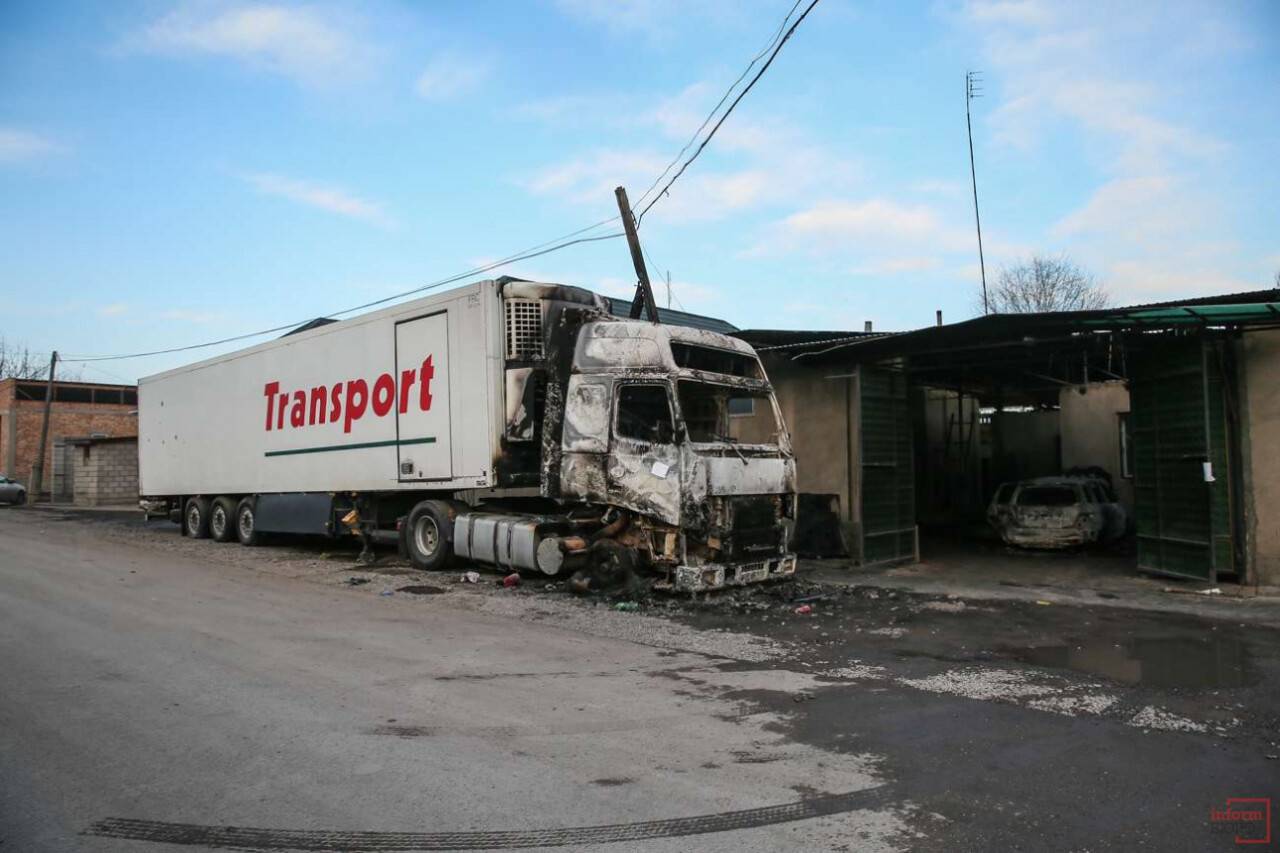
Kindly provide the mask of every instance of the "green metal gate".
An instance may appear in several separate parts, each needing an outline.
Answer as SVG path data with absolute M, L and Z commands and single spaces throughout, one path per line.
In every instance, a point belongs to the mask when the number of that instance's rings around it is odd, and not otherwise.
M 906 374 L 899 371 L 863 366 L 858 371 L 859 385 L 862 544 L 860 556 L 863 564 L 913 559 L 917 557 L 912 438 Z
M 1205 337 L 1161 342 L 1135 360 L 1131 388 L 1131 434 L 1134 447 L 1134 475 L 1139 571 L 1215 582 L 1219 572 L 1235 572 L 1234 528 L 1227 383 L 1223 374 L 1220 342 Z

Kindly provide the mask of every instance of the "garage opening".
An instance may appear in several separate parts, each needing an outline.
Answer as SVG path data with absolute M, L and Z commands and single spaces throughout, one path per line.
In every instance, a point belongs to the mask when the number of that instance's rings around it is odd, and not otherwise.
M 1249 462 L 1250 420 L 1246 374 L 1269 375 L 1259 359 L 1242 359 L 1250 335 L 1280 334 L 1279 293 L 1264 292 L 1165 305 L 1093 311 L 993 316 L 906 333 L 789 340 L 783 332 L 743 333 L 761 351 L 793 435 L 801 493 L 809 480 L 841 500 L 849 556 L 862 565 L 920 560 L 945 570 L 1036 580 L 1040 571 L 1083 581 L 1090 576 L 1143 574 L 1209 583 L 1254 583 L 1251 520 L 1259 516 L 1249 479 L 1258 462 Z M 842 450 L 848 475 L 835 480 Z M 843 432 L 833 429 L 841 416 L 850 422 Z

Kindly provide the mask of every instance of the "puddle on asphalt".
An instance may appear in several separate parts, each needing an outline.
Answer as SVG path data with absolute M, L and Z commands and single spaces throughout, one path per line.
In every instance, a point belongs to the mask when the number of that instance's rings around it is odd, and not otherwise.
M 1224 637 L 1208 636 L 1203 638 L 1181 637 L 1146 638 L 1117 643 L 1100 640 L 1088 640 L 1080 643 L 1029 647 L 1008 650 L 1016 659 L 1038 666 L 1073 670 L 1125 683 L 1158 687 L 1237 687 L 1252 684 L 1247 646 L 1238 640 Z

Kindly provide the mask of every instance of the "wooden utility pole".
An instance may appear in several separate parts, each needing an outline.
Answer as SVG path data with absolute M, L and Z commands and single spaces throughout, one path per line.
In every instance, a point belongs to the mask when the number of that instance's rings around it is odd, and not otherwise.
M 658 322 L 658 313 L 637 232 L 635 222 L 624 187 L 618 186 L 615 192 L 624 228 L 637 278 L 637 287 L 630 311 L 630 318 L 635 319 L 641 318 L 642 309 L 651 322 Z
M 47 382 L 42 426 L 38 453 L 33 470 L 31 494 L 34 502 L 39 500 L 43 485 L 44 465 L 54 392 L 55 370 L 58 357 L 57 351 L 52 351 Z

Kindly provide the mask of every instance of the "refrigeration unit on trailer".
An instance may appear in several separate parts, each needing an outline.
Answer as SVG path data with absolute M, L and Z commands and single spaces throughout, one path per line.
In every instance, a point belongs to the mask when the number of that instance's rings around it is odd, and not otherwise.
M 421 569 L 444 568 L 455 556 L 518 571 L 572 575 L 577 588 L 603 587 L 650 577 L 657 586 L 693 591 L 761 580 L 794 572 L 795 560 L 787 546 L 796 506 L 794 461 L 771 386 L 752 348 L 740 340 L 708 331 L 613 317 L 600 297 L 581 288 L 504 279 L 481 282 L 344 321 L 321 324 L 251 348 L 145 378 L 139 383 L 140 481 L 145 505 L 167 510 L 188 535 L 253 545 L 267 532 L 361 536 L 367 546 L 375 531 L 398 529 L 402 551 Z M 728 412 L 745 401 L 773 416 L 773 428 L 742 436 Z

